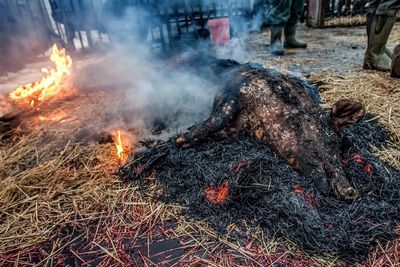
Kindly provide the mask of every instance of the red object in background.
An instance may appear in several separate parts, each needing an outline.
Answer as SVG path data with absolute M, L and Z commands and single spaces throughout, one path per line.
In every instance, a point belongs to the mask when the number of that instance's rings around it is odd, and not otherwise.
M 220 18 L 216 19 L 210 19 L 208 22 L 208 26 L 210 30 L 212 43 L 215 45 L 225 45 L 229 42 L 230 38 L 230 25 L 229 18 Z
M 228 196 L 229 190 L 229 182 L 230 181 L 226 180 L 217 188 L 209 187 L 211 188 L 206 188 L 204 192 L 205 196 L 211 203 L 216 204 L 223 204 Z

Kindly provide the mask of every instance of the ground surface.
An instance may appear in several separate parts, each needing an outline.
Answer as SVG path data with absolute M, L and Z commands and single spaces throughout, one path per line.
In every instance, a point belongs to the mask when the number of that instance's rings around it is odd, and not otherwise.
M 74 110 L 65 118 L 33 123 L 27 128 L 36 130 L 29 133 L 22 130 L 16 137 L 1 143 L 0 151 L 0 265 L 32 265 L 47 266 L 84 265 L 120 266 L 129 263 L 139 266 L 150 266 L 155 262 L 164 267 L 166 263 L 196 266 L 261 266 L 278 264 L 292 266 L 328 266 L 345 264 L 333 255 L 318 257 L 306 255 L 300 251 L 288 240 L 264 238 L 264 234 L 259 228 L 238 233 L 238 239 L 228 239 L 209 227 L 206 222 L 195 221 L 181 216 L 180 211 L 185 207 L 149 201 L 158 191 L 145 194 L 135 185 L 122 183 L 115 174 L 120 164 L 115 154 L 114 144 L 83 144 L 70 139 L 70 133 L 83 128 L 82 123 L 74 124 L 82 118 L 82 107 L 92 106 L 94 111 L 87 112 L 87 108 L 83 108 L 86 119 L 102 116 L 101 108 L 107 96 L 101 93 L 87 93 L 78 101 L 63 102 L 58 108 L 61 112 Z M 252 34 L 246 42 L 248 59 L 263 65 L 294 73 L 308 78 L 319 86 L 327 105 L 342 97 L 351 97 L 362 101 L 391 134 L 390 144 L 386 150 L 375 152 L 396 167 L 400 169 L 400 80 L 390 79 L 388 74 L 361 70 L 366 40 L 364 28 L 312 29 L 300 27 L 299 36 L 310 43 L 308 50 L 290 50 L 285 57 L 271 58 L 268 52 L 268 34 Z M 44 56 L 36 62 L 28 65 L 23 70 L 0 77 L 0 91 L 4 92 L 41 77 L 40 68 L 47 64 Z M 383 246 L 379 244 L 366 261 L 359 264 L 369 266 L 392 266 L 400 264 L 399 254 L 400 242 L 395 240 Z M 396 25 L 389 46 L 400 43 L 400 25 Z M 77 62 L 76 69 L 92 61 L 92 57 L 85 56 Z M 228 227 L 228 231 L 240 231 L 233 225 Z M 63 120 L 74 126 L 62 127 Z M 0 113 L 9 108 L 2 104 Z M 170 251 L 164 255 L 167 247 Z

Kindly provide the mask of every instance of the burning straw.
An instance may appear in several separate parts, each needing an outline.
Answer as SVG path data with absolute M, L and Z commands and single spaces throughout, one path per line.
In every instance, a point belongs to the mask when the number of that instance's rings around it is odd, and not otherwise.
M 143 247 L 162 239 L 177 240 L 182 249 L 179 260 L 183 265 L 234 266 L 266 266 L 276 264 L 285 264 L 291 266 L 331 266 L 339 261 L 335 255 L 309 256 L 299 251 L 296 244 L 284 238 L 278 239 L 275 233 L 270 233 L 261 227 L 253 227 L 248 221 L 238 220 L 226 226 L 224 235 L 207 220 L 181 215 L 187 208 L 175 203 L 188 201 L 183 197 L 168 205 L 156 200 L 165 192 L 161 183 L 155 179 L 154 172 L 146 179 L 146 191 L 131 183 L 122 183 L 116 172 L 121 164 L 114 143 L 81 142 L 64 129 L 82 130 L 78 126 L 98 117 L 104 117 L 98 105 L 108 97 L 100 94 L 92 94 L 72 103 L 65 102 L 53 112 L 67 116 L 54 117 L 52 112 L 41 114 L 37 128 L 31 133 L 17 131 L 13 138 L 1 141 L 0 149 L 0 265 L 12 264 L 31 265 L 50 265 L 56 262 L 75 264 L 97 264 L 101 266 L 120 265 L 131 263 L 150 265 L 153 259 Z M 389 79 L 387 74 L 366 71 L 335 74 L 325 72 L 313 75 L 311 80 L 324 83 L 321 88 L 328 103 L 332 103 L 338 98 L 349 97 L 361 100 L 392 135 L 389 147 L 377 150 L 380 156 L 399 168 L 399 86 L 398 80 Z M 378 243 L 366 264 L 379 267 L 384 263 L 398 264 L 398 239 L 388 243 Z M 305 186 L 297 183 L 290 188 L 293 195 L 302 198 L 311 211 L 317 203 Z M 228 183 L 227 203 L 214 205 L 214 212 L 222 216 L 225 208 L 232 200 L 232 190 L 244 190 L 247 185 L 235 189 L 235 183 Z M 198 198 L 208 205 L 206 211 L 211 207 L 203 195 L 207 188 L 220 189 L 225 177 L 217 177 L 220 182 L 200 187 Z M 229 178 L 236 169 L 239 174 L 246 173 L 246 168 L 237 168 L 242 159 L 228 168 Z M 256 190 L 275 190 L 272 183 L 249 185 Z M 400 42 L 399 31 L 394 30 L 391 39 Z M 82 121 L 77 120 L 69 114 L 73 109 Z M 365 165 L 356 165 L 360 172 L 364 172 Z M 209 153 L 215 153 L 217 148 L 213 145 Z M 187 186 L 192 190 L 193 182 Z

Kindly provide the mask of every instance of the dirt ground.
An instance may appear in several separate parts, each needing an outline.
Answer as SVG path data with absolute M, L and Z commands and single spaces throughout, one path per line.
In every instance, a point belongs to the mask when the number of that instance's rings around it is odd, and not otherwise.
M 178 214 L 184 207 L 151 202 L 149 196 L 141 194 L 140 189 L 133 185 L 122 183 L 117 175 L 118 161 L 114 154 L 114 145 L 85 145 L 63 140 L 63 133 L 53 125 L 39 131 L 21 136 L 0 146 L 0 266 L 29 266 L 35 263 L 39 266 L 73 266 L 78 263 L 84 266 L 123 266 L 130 262 L 134 266 L 157 266 L 157 251 L 164 251 L 163 245 L 174 251 L 170 266 L 203 266 L 342 266 L 347 265 L 332 255 L 314 257 L 301 252 L 288 239 L 264 240 L 262 231 L 256 229 L 241 234 L 247 238 L 242 242 L 226 238 L 208 227 L 205 222 L 195 222 Z M 308 79 L 318 86 L 327 106 L 339 98 L 350 97 L 362 101 L 391 134 L 390 144 L 385 151 L 376 151 L 379 156 L 400 169 L 400 79 L 391 79 L 388 74 L 362 70 L 363 57 L 366 46 L 365 27 L 318 29 L 310 29 L 300 25 L 298 31 L 299 37 L 308 42 L 308 50 L 289 50 L 284 57 L 271 57 L 269 53 L 269 32 L 250 35 L 246 41 L 247 58 L 266 67 L 290 72 Z M 11 109 L 3 100 L 9 90 L 42 77 L 41 68 L 49 65 L 47 52 L 18 72 L 0 76 L 0 116 Z M 368 260 L 359 264 L 363 266 L 391 266 L 400 265 L 399 253 L 400 241 L 394 240 L 384 246 L 378 245 Z M 98 60 L 90 55 L 79 55 L 79 59 L 74 58 L 76 70 Z M 400 42 L 400 23 L 396 24 L 388 46 L 392 48 Z M 93 98 L 93 105 L 100 104 L 104 96 L 100 94 Z M 78 103 L 64 103 L 69 108 L 85 104 L 84 100 Z M 123 250 L 127 245 L 132 250 Z
M 258 34 L 250 36 L 248 43 L 249 45 L 249 57 L 254 60 L 261 62 L 266 67 L 273 67 L 279 69 L 287 70 L 295 73 L 298 72 L 305 76 L 327 70 L 337 72 L 358 71 L 362 69 L 362 64 L 367 42 L 365 28 L 364 26 L 320 29 L 313 29 L 303 26 L 299 26 L 297 32 L 300 39 L 305 41 L 309 44 L 307 49 L 289 49 L 284 57 L 271 57 L 268 48 L 266 50 L 266 43 L 268 46 L 270 37 L 268 31 Z M 393 49 L 395 45 L 400 42 L 400 25 L 396 25 L 392 32 L 391 38 L 388 44 L 389 48 Z

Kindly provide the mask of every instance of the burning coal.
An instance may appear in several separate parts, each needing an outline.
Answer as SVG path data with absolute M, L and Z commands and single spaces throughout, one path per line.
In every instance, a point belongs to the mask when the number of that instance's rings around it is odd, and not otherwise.
M 229 180 L 225 180 L 218 188 L 210 187 L 205 189 L 204 193 L 206 198 L 213 204 L 223 204 L 227 198 L 229 193 Z
M 62 89 L 62 82 L 64 81 L 65 77 L 70 75 L 70 71 L 72 66 L 72 60 L 70 56 L 66 54 L 65 49 L 59 49 L 55 43 L 52 47 L 52 53 L 49 59 L 54 63 L 55 67 L 50 70 L 45 68 L 41 70 L 47 75 L 39 81 L 34 83 L 29 83 L 23 86 L 18 88 L 14 91 L 9 94 L 9 97 L 15 101 L 21 104 L 26 104 L 32 107 L 38 107 L 43 101 L 60 93 Z

